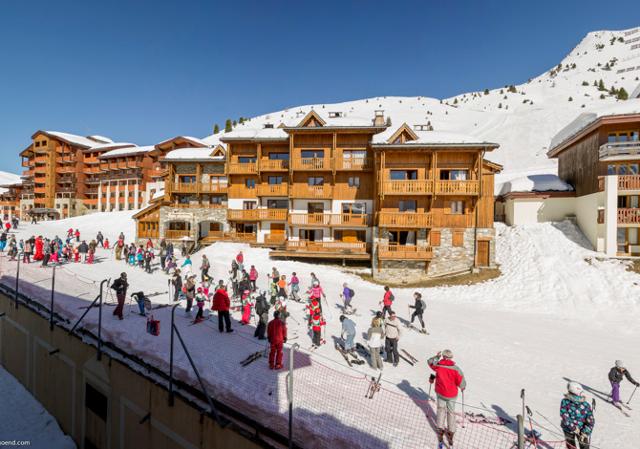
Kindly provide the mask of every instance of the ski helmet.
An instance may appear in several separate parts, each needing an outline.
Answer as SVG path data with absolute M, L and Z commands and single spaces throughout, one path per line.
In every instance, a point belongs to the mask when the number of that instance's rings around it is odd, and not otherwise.
M 573 394 L 577 396 L 581 396 L 583 392 L 583 388 L 582 387 L 579 383 L 572 381 L 567 384 L 567 388 L 569 392 L 569 393 Z
M 442 351 L 442 354 L 443 358 L 447 359 L 451 359 L 453 358 L 453 354 L 451 350 L 447 349 L 446 349 Z
M 618 368 L 624 368 L 624 364 L 623 361 L 620 360 L 616 360 L 615 363 L 615 367 Z

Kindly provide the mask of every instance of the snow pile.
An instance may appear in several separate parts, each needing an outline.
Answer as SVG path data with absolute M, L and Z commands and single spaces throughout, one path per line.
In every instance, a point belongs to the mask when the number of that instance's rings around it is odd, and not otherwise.
M 0 171 L 0 186 L 17 184 L 21 183 L 21 176 L 8 172 Z M 0 193 L 4 193 L 9 190 L 6 188 L 0 187 Z
M 210 148 L 182 148 L 180 149 L 172 150 L 165 156 L 165 160 L 201 160 L 222 161 L 226 160 L 224 155 L 216 156 L 211 156 L 214 150 Z
M 556 174 L 539 174 L 515 178 L 505 182 L 496 183 L 495 190 L 495 195 L 504 195 L 513 192 L 534 192 L 557 191 L 573 191 L 573 187 L 569 184 L 560 179 Z
M 55 419 L 47 411 L 13 376 L 0 366 L 0 397 L 2 397 L 2 407 L 0 407 L 0 434 L 3 442 L 15 440 L 20 441 L 29 441 L 29 448 L 40 449 L 75 449 L 76 445 L 71 438 L 63 433 Z

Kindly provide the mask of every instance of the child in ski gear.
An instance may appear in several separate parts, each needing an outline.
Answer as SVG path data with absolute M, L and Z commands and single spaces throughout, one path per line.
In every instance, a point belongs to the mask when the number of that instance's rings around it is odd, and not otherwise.
M 322 317 L 318 312 L 313 317 L 311 322 L 312 334 L 313 332 L 312 341 L 314 347 L 318 347 L 322 344 L 322 340 L 321 335 L 322 327 L 326 324 Z
M 590 439 L 595 423 L 593 412 L 591 406 L 585 399 L 581 385 L 576 382 L 569 382 L 567 386 L 568 391 L 562 400 L 560 405 L 561 427 L 564 433 L 567 449 L 589 449 Z
M 397 318 L 395 312 L 391 311 L 389 317 L 384 321 L 385 325 L 385 343 L 386 361 L 389 363 L 393 363 L 394 367 L 398 365 L 399 361 L 398 342 L 401 335 L 400 322 Z
M 354 322 L 342 314 L 339 318 L 342 324 L 342 337 L 344 341 L 344 347 L 345 351 L 354 351 L 354 340 L 356 333 L 356 326 Z
M 258 324 L 255 331 L 254 336 L 261 340 L 265 340 L 265 333 L 267 325 L 268 320 L 269 304 L 267 301 L 264 293 L 261 293 L 256 299 L 255 311 L 258 316 Z
M 298 294 L 299 290 L 299 280 L 296 274 L 296 272 L 293 272 L 288 285 L 291 287 L 291 298 L 296 301 L 297 301 L 301 300 Z
M 207 297 L 202 288 L 198 288 L 197 291 L 196 298 L 195 296 L 197 307 L 197 313 L 193 323 L 195 323 L 199 322 L 203 320 L 203 313 L 205 302 L 207 298 Z
M 246 325 L 250 323 L 252 306 L 253 306 L 249 290 L 247 290 L 243 293 L 242 306 L 242 313 L 241 324 Z
M 285 323 L 280 318 L 280 313 L 276 310 L 273 315 L 273 320 L 268 324 L 267 331 L 268 340 L 270 344 L 269 365 L 270 369 L 275 369 L 277 370 L 282 368 L 283 349 L 283 345 L 287 340 L 287 329 Z
M 257 289 L 256 282 L 258 278 L 258 272 L 254 265 L 251 265 L 251 267 L 249 273 L 249 279 L 251 286 L 253 292 Z
M 413 324 L 414 319 L 417 317 L 422 327 L 422 333 L 426 332 L 425 323 L 424 325 L 423 315 L 425 308 L 425 303 L 422 296 L 419 292 L 414 292 L 414 306 L 409 305 L 409 309 L 414 309 L 414 312 L 412 313 L 410 323 Z
M 383 339 L 385 335 L 382 326 L 382 319 L 377 317 L 372 320 L 371 326 L 367 333 L 367 337 L 372 368 L 382 370 L 383 366 L 382 358 L 380 353 Z
M 185 283 L 183 288 L 186 298 L 186 306 L 185 313 L 190 314 L 196 292 L 195 278 L 195 274 L 191 274 L 193 275 L 188 276 Z
M 382 302 L 383 307 L 382 312 L 382 317 L 385 318 L 387 313 L 392 313 L 392 311 L 391 307 L 395 298 L 389 286 L 384 286 L 384 291 L 385 291 Z
M 112 283 L 111 288 L 115 290 L 118 304 L 114 310 L 113 315 L 118 317 L 121 321 L 123 318 L 123 310 L 127 289 L 129 285 L 127 281 L 127 274 L 123 272 L 118 279 L 117 279 Z
M 321 286 L 320 285 L 318 280 L 313 281 L 313 282 L 312 286 L 308 292 L 310 300 L 316 299 L 318 302 L 320 310 L 322 310 L 321 299 L 325 299 L 326 301 L 326 296 Z
M 620 403 L 620 384 L 624 376 L 630 382 L 637 387 L 640 385 L 637 381 L 634 380 L 628 370 L 624 366 L 623 362 L 620 360 L 616 360 L 614 365 L 609 372 L 608 377 L 612 387 L 611 398 L 614 405 Z
M 319 314 L 321 314 L 321 310 L 320 305 L 318 300 L 314 298 L 307 307 L 309 315 L 308 322 L 309 326 L 311 326 L 311 323 L 314 315 Z
M 437 398 L 437 417 L 436 421 L 438 438 L 439 444 L 443 444 L 445 433 L 449 443 L 449 447 L 453 445 L 454 434 L 456 430 L 455 407 L 455 401 L 458 395 L 458 389 L 463 391 L 466 387 L 466 382 L 462 370 L 454 363 L 452 351 L 447 349 L 438 353 L 427 361 L 430 368 L 434 371 L 436 376 L 435 383 L 435 390 Z
M 232 332 L 229 310 L 230 310 L 230 299 L 227 293 L 226 289 L 222 280 L 220 280 L 212 302 L 212 310 L 217 311 L 218 313 L 218 327 L 221 333 L 226 327 L 226 332 Z
M 286 291 L 287 282 L 286 280 L 286 276 L 281 274 L 280 278 L 277 283 L 278 289 L 278 295 L 281 296 L 287 297 L 288 295 Z
M 343 300 L 344 304 L 344 309 L 345 313 L 346 313 L 352 310 L 351 302 L 354 295 L 354 291 L 350 288 L 349 289 L 347 282 L 343 283 L 343 290 L 341 296 Z

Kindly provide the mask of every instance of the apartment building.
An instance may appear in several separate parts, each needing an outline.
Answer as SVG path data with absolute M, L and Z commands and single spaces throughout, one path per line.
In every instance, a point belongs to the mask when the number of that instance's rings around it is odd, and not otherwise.
M 19 178 L 12 181 L 9 179 L 4 179 L 0 185 L 0 218 L 8 217 L 11 218 L 15 216 L 22 220 L 20 205 L 20 200 L 22 192 L 22 182 Z
M 548 156 L 558 160 L 558 177 L 574 187 L 573 212 L 580 227 L 595 249 L 612 256 L 640 256 L 640 105 L 638 100 L 629 100 L 620 104 L 594 112 L 582 114 L 557 134 L 552 141 Z

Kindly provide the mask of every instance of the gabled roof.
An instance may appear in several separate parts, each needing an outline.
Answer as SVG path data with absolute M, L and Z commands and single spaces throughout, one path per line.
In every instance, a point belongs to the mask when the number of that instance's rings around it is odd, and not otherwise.
M 101 159 L 105 159 L 117 157 L 121 157 L 134 155 L 147 153 L 155 150 L 155 145 L 149 145 L 147 146 L 136 146 L 121 148 L 109 151 L 100 155 L 99 158 Z
M 316 111 L 312 109 L 298 124 L 297 127 L 307 127 L 314 126 L 312 127 L 322 126 L 326 125 L 326 121 L 323 120 Z
M 221 144 L 213 148 L 183 148 L 170 151 L 164 158 L 165 161 L 182 162 L 191 161 L 224 162 L 226 153 L 224 148 Z
M 39 130 L 32 135 L 33 140 L 37 135 L 42 134 L 54 139 L 62 141 L 70 145 L 85 148 L 89 148 L 107 143 L 113 143 L 112 139 L 100 136 L 93 136 L 85 137 L 69 133 L 54 131 L 49 131 Z
M 406 122 L 405 122 L 387 139 L 387 143 L 392 143 L 396 141 L 403 133 L 408 135 L 409 139 L 408 140 L 418 140 L 418 135 L 408 126 Z
M 492 150 L 499 147 L 499 144 L 486 141 L 480 138 L 474 136 L 444 131 L 428 131 L 407 129 L 417 138 L 403 143 L 394 143 L 395 140 L 394 135 L 407 131 L 403 124 L 396 132 L 389 128 L 383 132 L 373 136 L 373 140 L 372 147 L 377 148 L 421 148 L 483 148 L 488 150 Z
M 174 142 L 180 141 L 180 140 L 189 142 L 190 143 L 189 147 L 205 147 L 208 145 L 201 139 L 190 136 L 179 135 L 166 140 L 160 142 L 155 145 L 158 147 Z

